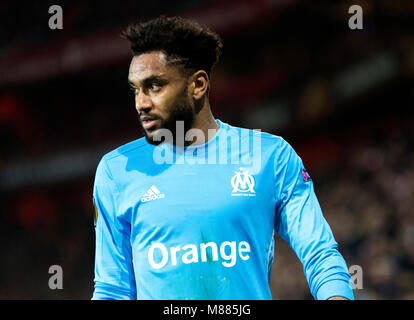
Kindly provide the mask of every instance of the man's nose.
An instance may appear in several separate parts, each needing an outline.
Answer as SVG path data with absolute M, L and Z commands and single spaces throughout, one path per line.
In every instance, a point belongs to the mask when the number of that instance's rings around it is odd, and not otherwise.
M 145 90 L 140 90 L 140 91 L 137 95 L 136 93 L 135 101 L 136 105 L 136 109 L 138 112 L 139 113 L 143 112 L 144 110 L 148 110 L 152 108 L 152 102 L 150 98 L 144 91 Z

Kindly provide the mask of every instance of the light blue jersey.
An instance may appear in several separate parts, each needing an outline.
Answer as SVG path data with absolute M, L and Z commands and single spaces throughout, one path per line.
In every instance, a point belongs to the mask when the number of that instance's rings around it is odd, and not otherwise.
M 92 299 L 195 299 L 211 300 L 222 299 L 237 300 L 272 299 L 269 285 L 274 249 L 274 232 L 278 233 L 292 248 L 303 265 L 310 290 L 315 299 L 326 299 L 334 295 L 354 299 L 346 264 L 338 249 L 330 228 L 323 216 L 313 188 L 313 184 L 299 157 L 288 143 L 280 137 L 266 133 L 234 127 L 217 120 L 220 127 L 216 134 L 204 144 L 180 148 L 165 143 L 155 147 L 142 138 L 125 145 L 105 155 L 97 167 L 93 196 L 97 214 L 95 227 L 96 237 L 95 288 Z

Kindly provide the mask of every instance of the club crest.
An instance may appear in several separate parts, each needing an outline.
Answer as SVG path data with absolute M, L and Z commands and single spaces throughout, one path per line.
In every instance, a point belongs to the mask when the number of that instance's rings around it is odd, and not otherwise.
M 255 196 L 254 185 L 255 187 L 255 182 L 253 177 L 249 174 L 247 170 L 240 168 L 240 171 L 236 171 L 234 176 L 231 178 L 232 192 L 232 196 Z

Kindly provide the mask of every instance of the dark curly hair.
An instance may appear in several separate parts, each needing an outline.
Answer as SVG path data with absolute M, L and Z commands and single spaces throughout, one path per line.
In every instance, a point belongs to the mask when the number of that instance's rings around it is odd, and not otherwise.
M 213 32 L 208 28 L 194 21 L 180 17 L 169 17 L 162 16 L 145 22 L 131 24 L 123 31 L 123 35 L 129 40 L 132 51 L 135 56 L 153 51 L 163 51 L 167 57 L 167 63 L 170 65 L 181 65 L 188 70 L 203 70 L 210 75 L 213 66 L 218 62 L 222 49 L 222 40 L 219 35 Z

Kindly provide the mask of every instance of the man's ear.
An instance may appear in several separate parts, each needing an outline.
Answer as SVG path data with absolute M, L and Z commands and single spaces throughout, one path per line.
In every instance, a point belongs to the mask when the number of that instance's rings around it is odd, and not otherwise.
M 192 79 L 191 83 L 192 89 L 192 97 L 197 100 L 201 99 L 208 91 L 209 85 L 209 77 L 207 73 L 203 70 L 198 70 L 192 75 L 191 79 Z

